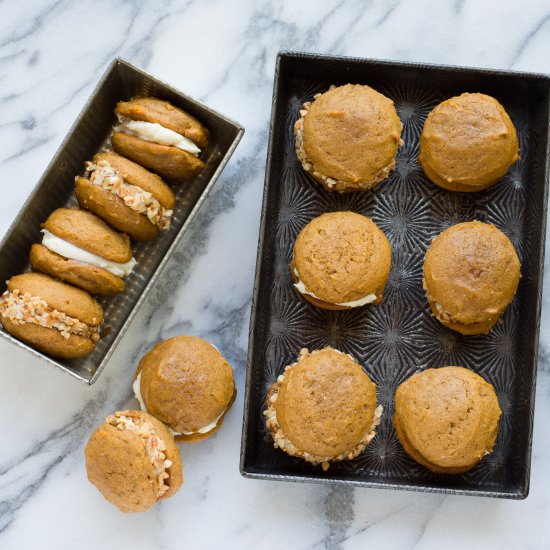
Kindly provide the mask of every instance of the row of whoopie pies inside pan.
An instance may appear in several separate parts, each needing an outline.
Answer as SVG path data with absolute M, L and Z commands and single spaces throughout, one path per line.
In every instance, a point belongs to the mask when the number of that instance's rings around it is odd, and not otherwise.
M 123 292 L 125 287 L 124 277 L 129 276 L 135 265 L 130 238 L 136 241 L 153 240 L 159 230 L 168 230 L 175 202 L 174 193 L 161 177 L 172 179 L 175 183 L 194 177 L 203 169 L 205 163 L 197 156 L 208 146 L 209 132 L 198 120 L 168 102 L 147 97 L 118 102 L 115 111 L 119 121 L 112 134 L 111 141 L 114 151 L 97 153 L 92 162 L 86 162 L 86 177 L 75 177 L 75 191 L 81 209 L 60 208 L 54 211 L 42 225 L 43 240 L 31 247 L 30 262 L 34 272 L 12 277 L 8 282 L 8 289 L 0 299 L 0 314 L 3 326 L 8 332 L 42 352 L 63 359 L 76 359 L 89 354 L 100 337 L 103 314 L 100 306 L 90 294 L 109 295 Z
M 30 256 L 33 272 L 12 277 L 0 302 L 1 321 L 8 332 L 38 349 L 56 357 L 71 359 L 85 356 L 92 351 L 101 334 L 102 308 L 91 295 L 112 295 L 125 291 L 124 277 L 130 275 L 135 264 L 130 241 L 149 241 L 156 237 L 158 230 L 169 230 L 175 199 L 172 189 L 159 176 L 178 182 L 198 175 L 205 165 L 198 156 L 208 145 L 208 131 L 200 122 L 167 102 L 152 98 L 139 98 L 117 104 L 116 111 L 119 122 L 110 138 L 114 151 L 99 152 L 86 166 L 86 177 L 75 177 L 75 192 L 81 209 L 62 208 L 54 211 L 42 225 L 43 241 L 32 246 Z M 183 483 L 182 462 L 176 441 L 189 442 L 207 438 L 218 430 L 236 395 L 232 368 L 213 345 L 197 337 L 180 336 L 158 344 L 141 359 L 135 374 L 133 389 L 142 410 L 115 411 L 91 436 L 85 450 L 88 478 L 108 500 L 124 512 L 142 511 L 175 494 Z
M 327 469 L 330 463 L 357 457 L 375 436 L 383 411 L 376 403 L 376 386 L 353 357 L 329 347 L 317 351 L 302 350 L 296 362 L 288 366 L 268 390 L 265 412 L 266 424 L 276 448 Z M 394 168 L 401 141 L 402 125 L 392 100 L 365 85 L 347 85 L 331 88 L 303 105 L 294 127 L 296 154 L 303 168 L 329 192 L 369 191 L 383 182 Z M 476 466 L 494 448 L 501 412 L 493 386 L 464 366 L 446 366 L 414 374 L 396 389 L 393 425 L 404 450 L 418 463 L 437 473 L 462 473 Z M 520 279 L 520 262 L 511 240 L 493 225 L 475 221 L 453 225 L 434 238 L 425 255 L 423 286 L 433 315 L 445 326 L 464 335 L 486 334 L 494 327 L 515 295 Z M 301 230 L 295 241 L 289 268 L 297 292 L 316 307 L 333 310 L 347 310 L 381 302 L 390 271 L 392 250 L 388 239 L 372 220 L 354 212 L 328 212 L 313 219 Z M 516 129 L 503 107 L 496 99 L 480 93 L 465 93 L 438 104 L 427 117 L 421 134 L 418 160 L 429 180 L 450 191 L 477 192 L 494 185 L 520 156 Z

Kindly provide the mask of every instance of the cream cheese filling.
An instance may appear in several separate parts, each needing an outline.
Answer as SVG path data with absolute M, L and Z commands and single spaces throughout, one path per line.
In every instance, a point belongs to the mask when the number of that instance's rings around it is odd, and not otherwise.
M 133 257 L 127 263 L 119 263 L 108 260 L 81 248 L 43 229 L 42 232 L 44 235 L 42 243 L 48 249 L 66 258 L 85 263 L 105 269 L 118 277 L 123 277 L 129 275 L 132 271 L 137 262 Z
M 119 117 L 120 124 L 114 130 L 130 134 L 148 141 L 167 146 L 172 146 L 190 153 L 197 156 L 201 153 L 201 149 L 191 140 L 180 134 L 157 123 L 152 123 L 144 121 L 132 120 L 123 117 Z
M 286 436 L 281 427 L 277 419 L 275 406 L 278 396 L 278 391 L 286 375 L 282 374 L 277 378 L 276 385 L 276 391 L 271 396 L 269 406 L 263 413 L 266 418 L 266 426 L 271 433 L 274 443 L 274 448 L 279 448 L 291 456 L 297 456 L 314 465 L 320 464 L 325 472 L 329 467 L 331 462 L 335 462 L 345 460 L 351 460 L 359 455 L 376 435 L 376 429 L 380 423 L 383 411 L 382 405 L 378 405 L 374 412 L 373 420 L 370 427 L 357 445 L 351 449 L 337 456 L 333 457 L 315 455 L 298 449 Z M 285 368 L 285 372 L 290 368 L 297 364 L 297 362 Z
M 174 210 L 165 209 L 160 203 L 151 193 L 146 191 L 135 185 L 130 184 L 105 160 L 101 160 L 96 164 L 89 162 L 86 163 L 86 170 L 89 175 L 89 182 L 98 186 L 122 199 L 126 205 L 135 211 L 146 216 L 150 222 L 162 229 L 167 230 L 170 225 L 170 219 Z
M 226 407 L 218 417 L 214 421 L 198 430 L 194 431 L 184 431 L 178 432 L 174 431 L 170 426 L 168 428 L 172 435 L 176 436 L 181 435 L 185 435 L 206 434 L 216 428 L 218 422 L 222 417 L 228 408 Z M 141 409 L 146 412 L 148 412 L 142 396 L 140 387 L 141 383 L 141 372 L 140 372 L 133 383 L 132 387 L 136 398 L 140 404 Z
M 335 305 L 352 308 L 364 306 L 364 305 L 375 302 L 377 298 L 376 294 L 372 293 L 357 300 L 347 302 L 339 303 L 335 303 Z M 309 290 L 301 280 L 298 272 L 296 268 L 294 268 L 294 273 L 298 279 L 298 282 L 293 285 L 302 295 L 308 295 L 314 298 L 323 301 L 327 301 L 319 297 Z

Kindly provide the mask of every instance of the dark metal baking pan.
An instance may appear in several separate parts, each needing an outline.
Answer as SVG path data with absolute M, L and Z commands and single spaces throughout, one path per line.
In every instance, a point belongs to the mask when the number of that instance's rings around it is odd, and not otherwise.
M 251 320 L 240 472 L 246 477 L 276 480 L 306 481 L 522 499 L 528 494 L 540 314 L 548 180 L 549 77 L 542 75 L 325 56 L 286 52 L 279 54 L 275 75 L 273 108 Z M 265 428 L 263 412 L 267 389 L 288 364 L 294 361 L 301 347 L 317 349 L 329 344 L 354 355 L 377 384 L 379 403 L 384 406 L 383 421 L 374 440 L 357 459 L 332 465 L 327 472 L 276 450 Z M 293 126 L 303 102 L 333 85 L 366 83 L 393 99 L 404 125 L 403 136 L 405 143 L 398 154 L 396 171 L 373 192 L 345 194 L 328 193 L 302 170 L 294 151 Z M 495 450 L 469 473 L 455 476 L 432 474 L 407 456 L 396 438 L 392 424 L 394 392 L 400 383 L 419 370 L 446 365 L 461 365 L 473 369 L 494 385 L 503 411 Z M 441 326 L 430 314 L 422 288 L 422 258 L 432 238 L 451 224 L 476 219 L 493 223 L 512 239 L 522 262 L 522 277 L 518 293 L 498 326 L 488 335 L 465 338 Z M 372 217 L 391 241 L 393 252 L 392 270 L 383 303 L 347 311 L 327 311 L 315 308 L 295 293 L 288 267 L 295 236 L 308 221 L 326 211 L 352 210 Z M 519 132 L 521 158 L 498 184 L 483 193 L 463 194 L 446 191 L 429 182 L 416 162 L 420 133 L 428 112 L 444 99 L 468 91 L 485 92 L 505 105 Z
M 12 276 L 29 269 L 28 255 L 32 244 L 41 240 L 40 225 L 55 208 L 77 205 L 74 193 L 74 176 L 83 173 L 83 163 L 88 160 L 107 143 L 115 120 L 114 109 L 117 102 L 137 96 L 150 95 L 167 100 L 198 118 L 210 130 L 211 142 L 203 157 L 207 166 L 197 178 L 173 185 L 176 201 L 171 227 L 152 242 L 134 244 L 134 255 L 138 263 L 131 275 L 126 278 L 126 289 L 121 295 L 100 299 L 105 315 L 105 324 L 111 331 L 100 340 L 92 354 L 81 360 L 56 360 L 35 350 L 12 337 L 2 329 L 0 335 L 49 364 L 59 368 L 84 383 L 92 384 L 105 366 L 134 316 L 207 195 L 224 168 L 244 133 L 244 129 L 238 124 L 196 100 L 175 89 L 122 59 L 115 59 L 105 73 L 38 183 L 0 243 L 0 292 L 5 291 L 5 282 Z

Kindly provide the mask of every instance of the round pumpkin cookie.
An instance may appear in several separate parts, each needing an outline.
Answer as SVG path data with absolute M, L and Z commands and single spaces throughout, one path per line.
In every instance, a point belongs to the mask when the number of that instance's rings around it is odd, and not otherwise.
M 84 210 L 62 208 L 54 211 L 42 226 L 43 239 L 41 244 L 34 244 L 31 249 L 30 258 L 32 268 L 77 286 L 93 294 L 109 295 L 123 292 L 125 284 L 122 277 L 129 275 L 137 262 L 133 257 L 128 235 L 115 231 L 97 216 Z
M 151 240 L 156 237 L 158 229 L 168 230 L 175 202 L 174 194 L 159 176 L 150 172 L 141 166 L 113 152 L 104 152 L 95 155 L 93 162 L 86 162 L 87 177 L 77 176 L 75 180 L 75 190 L 80 206 L 92 212 L 118 230 L 126 233 L 136 240 Z
M 395 412 L 393 421 L 398 438 L 406 452 L 417 462 L 434 472 L 452 474 L 465 472 L 476 466 L 486 454 L 492 452 L 495 443 L 501 412 L 493 386 L 485 381 L 482 377 L 464 367 L 449 366 L 435 369 L 431 369 L 415 374 L 398 387 L 395 398 Z
M 127 410 L 116 412 L 106 418 L 105 422 L 94 431 L 85 447 L 86 468 L 89 481 L 102 493 L 105 498 L 123 512 L 139 512 L 147 510 L 157 502 L 173 496 L 183 484 L 182 466 L 179 450 L 167 428 L 154 417 L 142 411 Z
M 197 441 L 212 436 L 220 427 L 226 414 L 235 400 L 236 392 L 232 368 L 218 350 L 210 343 L 200 338 L 192 336 L 178 336 L 159 343 L 141 359 L 136 372 L 133 389 L 142 409 L 147 411 L 166 424 L 174 435 L 177 441 L 186 442 Z
M 316 95 L 313 102 L 305 102 L 300 113 L 300 117 L 295 124 L 295 140 L 297 156 L 305 170 L 330 191 L 345 192 L 370 190 L 386 179 L 395 166 L 395 159 L 398 148 L 403 143 L 401 139 L 402 124 L 397 114 L 393 101 L 367 85 L 348 84 L 343 86 L 333 87 L 324 93 Z
M 324 214 L 310 221 L 302 230 L 295 241 L 290 269 L 296 288 L 305 299 L 318 307 L 334 310 L 355 308 L 371 303 L 380 303 L 391 267 L 391 249 L 388 239 L 372 220 L 362 215 L 351 212 L 335 212 Z
M 309 353 L 307 349 L 301 350 L 298 360 L 286 368 L 269 390 L 264 413 L 267 419 L 266 425 L 274 440 L 274 446 L 293 456 L 297 456 L 314 465 L 321 464 L 325 471 L 332 462 L 353 459 L 361 453 L 374 437 L 382 414 L 382 406 L 376 406 L 376 387 L 369 377 L 352 357 L 329 347 Z
M 425 173 L 432 182 L 443 188 L 454 191 L 473 192 L 485 189 L 496 183 L 519 158 L 519 144 L 516 130 L 509 116 L 501 104 L 491 96 L 479 93 L 465 93 L 442 102 L 434 108 L 428 116 L 421 135 L 418 160 Z
M 103 312 L 101 307 L 87 292 L 55 280 L 46 275 L 38 273 L 25 273 L 11 278 L 7 284 L 7 289 L 0 297 L 0 321 L 7 332 L 36 349 L 51 356 L 63 359 L 75 359 L 83 357 L 91 353 L 100 337 L 100 326 L 103 320 Z
M 457 224 L 444 231 L 434 239 L 427 251 L 424 262 L 424 280 L 423 284 L 432 313 L 442 324 L 464 335 L 483 334 L 489 332 L 498 321 L 516 293 L 520 277 L 520 262 L 514 247 L 506 235 L 492 225 L 476 221 Z
M 149 97 L 120 102 L 116 106 L 115 112 L 119 119 L 119 125 L 115 127 L 111 140 L 114 151 L 142 165 L 163 177 L 171 179 L 187 179 L 198 175 L 206 165 L 199 157 L 200 153 L 209 146 L 209 131 L 196 119 L 168 102 Z

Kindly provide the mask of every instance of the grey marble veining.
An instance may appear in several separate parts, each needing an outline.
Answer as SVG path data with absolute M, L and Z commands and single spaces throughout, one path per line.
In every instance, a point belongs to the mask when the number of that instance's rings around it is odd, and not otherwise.
M 550 413 L 550 337 L 548 329 L 548 296 L 544 299 L 530 497 L 522 502 L 253 481 L 241 478 L 238 469 L 248 326 L 271 103 L 273 71 L 277 50 L 291 49 L 368 57 L 550 72 L 550 7 L 542 0 L 511 2 L 461 0 L 440 2 L 343 0 L 336 2 L 246 0 L 81 2 L 75 0 L 9 1 L 0 2 L 0 181 L 4 192 L 0 207 L 0 233 L 4 232 L 43 171 L 107 64 L 118 54 L 245 125 L 244 139 L 151 293 L 97 384 L 87 389 L 0 341 L 1 432 L 0 471 L 0 549 L 75 548 L 323 548 L 547 548 L 550 540 L 548 481 L 550 439 L 545 420 Z M 111 411 L 133 404 L 130 384 L 137 361 L 157 340 L 183 333 L 202 335 L 218 346 L 235 368 L 239 396 L 218 435 L 200 444 L 182 447 L 185 483 L 179 495 L 141 515 L 122 515 L 104 501 L 86 479 L 82 449 L 91 430 Z

